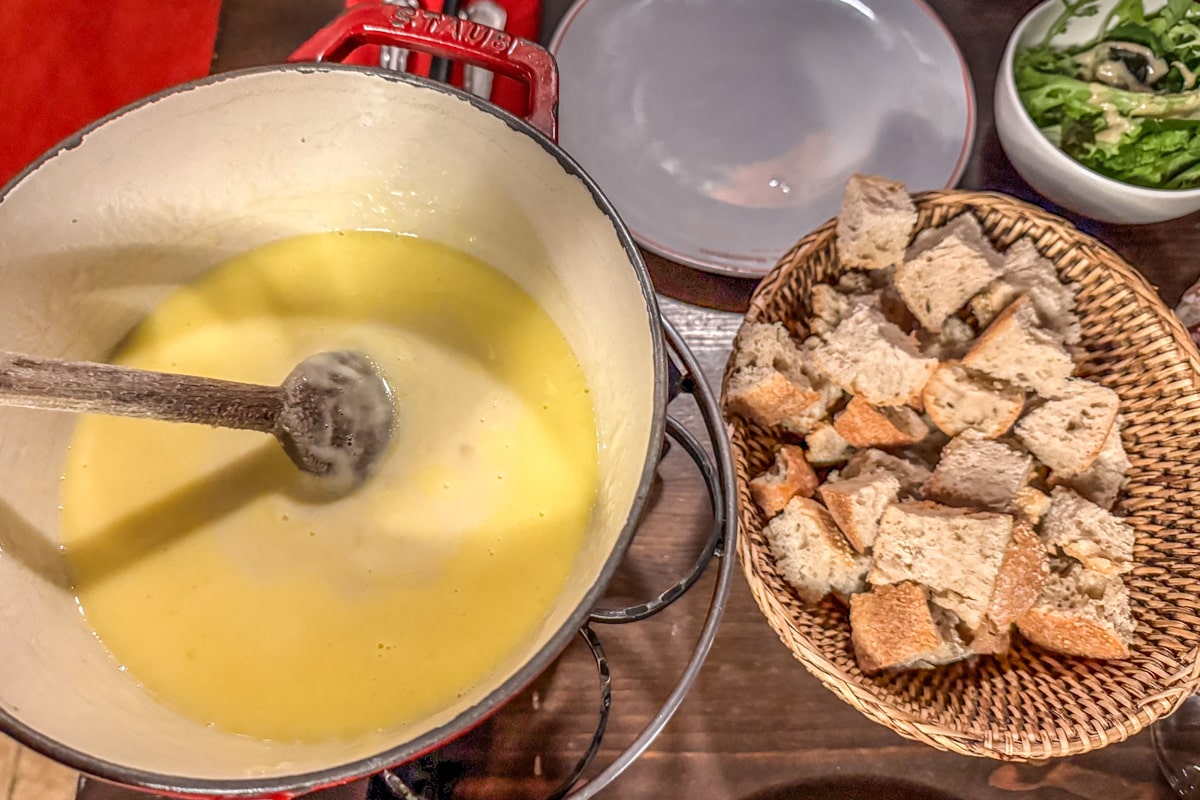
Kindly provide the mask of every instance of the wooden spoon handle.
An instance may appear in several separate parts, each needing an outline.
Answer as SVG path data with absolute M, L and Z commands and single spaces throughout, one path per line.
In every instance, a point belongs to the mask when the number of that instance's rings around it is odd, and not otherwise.
M 274 433 L 283 405 L 283 393 L 279 387 L 266 386 L 140 370 L 92 362 L 77 362 L 0 352 L 0 405 L 103 414 L 187 422 Z

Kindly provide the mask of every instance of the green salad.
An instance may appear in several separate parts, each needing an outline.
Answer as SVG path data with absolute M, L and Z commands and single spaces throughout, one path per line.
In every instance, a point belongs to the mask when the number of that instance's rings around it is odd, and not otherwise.
M 1146 12 L 1141 0 L 1120 0 L 1106 14 L 1096 39 L 1078 46 L 1056 47 L 1053 40 L 1065 31 L 1073 18 L 1100 14 L 1095 0 L 1063 0 L 1063 10 L 1041 43 L 1017 52 L 1014 64 L 1016 87 L 1024 106 L 1043 133 L 1068 155 L 1098 173 L 1130 184 L 1159 189 L 1186 189 L 1200 187 L 1200 3 L 1195 0 L 1171 0 L 1153 13 Z

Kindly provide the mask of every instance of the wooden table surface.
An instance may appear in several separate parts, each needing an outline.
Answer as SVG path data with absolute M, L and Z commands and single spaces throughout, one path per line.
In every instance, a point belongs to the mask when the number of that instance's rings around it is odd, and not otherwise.
M 792 658 L 760 614 L 738 572 L 715 646 L 698 680 L 676 716 L 647 752 L 600 796 L 625 800 L 776 798 L 929 798 L 1139 800 L 1172 797 L 1160 776 L 1147 733 L 1092 754 L 1036 765 L 1014 765 L 948 754 L 908 741 L 861 716 L 825 689 Z M 586 747 L 596 715 L 597 678 L 586 651 L 574 644 L 559 662 L 492 720 L 441 752 L 429 766 L 447 776 L 463 770 L 455 798 L 537 798 L 550 789 Z M 608 764 L 655 713 L 685 662 L 706 609 L 713 582 L 712 570 L 690 594 L 651 622 L 601 629 L 613 669 L 614 701 L 608 731 L 596 764 Z M 1003 191 L 1039 203 L 1037 195 L 1016 175 L 999 146 L 992 120 L 993 80 L 1007 35 L 1034 0 L 929 0 L 963 50 L 975 82 L 978 126 L 972 155 L 960 187 Z M 611 592 L 614 602 L 651 596 L 675 579 L 708 529 L 703 484 L 677 451 L 663 464 L 661 492 Z M 715 277 L 649 258 L 665 314 L 681 328 L 715 386 L 753 282 Z M 337 12 L 342 0 L 224 0 L 214 72 L 277 62 Z M 1158 225 L 1123 227 L 1073 220 L 1140 268 L 1172 306 L 1200 272 L 1200 215 Z M 0 738 L 0 800 L 65 800 L 71 796 L 72 774 Z M 545 0 L 543 40 L 570 3 L 566 0 Z M 696 415 L 681 401 L 675 411 L 694 424 Z

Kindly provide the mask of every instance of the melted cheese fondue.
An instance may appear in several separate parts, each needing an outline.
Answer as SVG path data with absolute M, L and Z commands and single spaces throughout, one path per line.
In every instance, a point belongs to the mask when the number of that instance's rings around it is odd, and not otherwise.
M 414 721 L 448 706 L 518 649 L 534 631 L 558 595 L 583 539 L 597 491 L 597 436 L 586 380 L 568 344 L 544 311 L 509 278 L 462 253 L 419 239 L 378 232 L 347 232 L 303 237 L 272 244 L 238 258 L 169 296 L 120 348 L 113 361 L 128 366 L 277 385 L 302 358 L 317 352 L 350 348 L 371 357 L 389 380 L 396 400 L 396 432 L 376 475 L 350 497 L 330 502 L 310 494 L 275 439 L 262 434 L 152 421 L 87 416 L 80 418 L 69 453 L 62 488 L 62 537 L 82 612 L 117 662 L 165 705 L 229 732 L 280 741 L 325 741 Z

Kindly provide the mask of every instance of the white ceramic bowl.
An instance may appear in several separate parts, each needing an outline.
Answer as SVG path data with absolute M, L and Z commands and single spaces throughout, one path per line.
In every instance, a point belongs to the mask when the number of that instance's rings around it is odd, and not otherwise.
M 1049 200 L 1067 209 L 1100 221 L 1127 224 L 1152 223 L 1181 217 L 1200 209 L 1200 189 L 1180 190 L 1156 190 L 1127 184 L 1102 176 L 1079 163 L 1052 144 L 1040 131 L 1022 105 L 1016 89 L 1013 65 L 1015 53 L 1022 48 L 1040 41 L 1063 8 L 1061 0 L 1045 0 L 1022 19 L 1010 37 L 999 68 L 995 92 L 995 122 L 1002 147 L 1016 170 L 1027 183 Z M 1067 31 L 1054 40 L 1056 44 L 1078 44 L 1095 36 L 1106 13 L 1118 0 L 1100 0 L 1098 15 L 1073 20 Z

